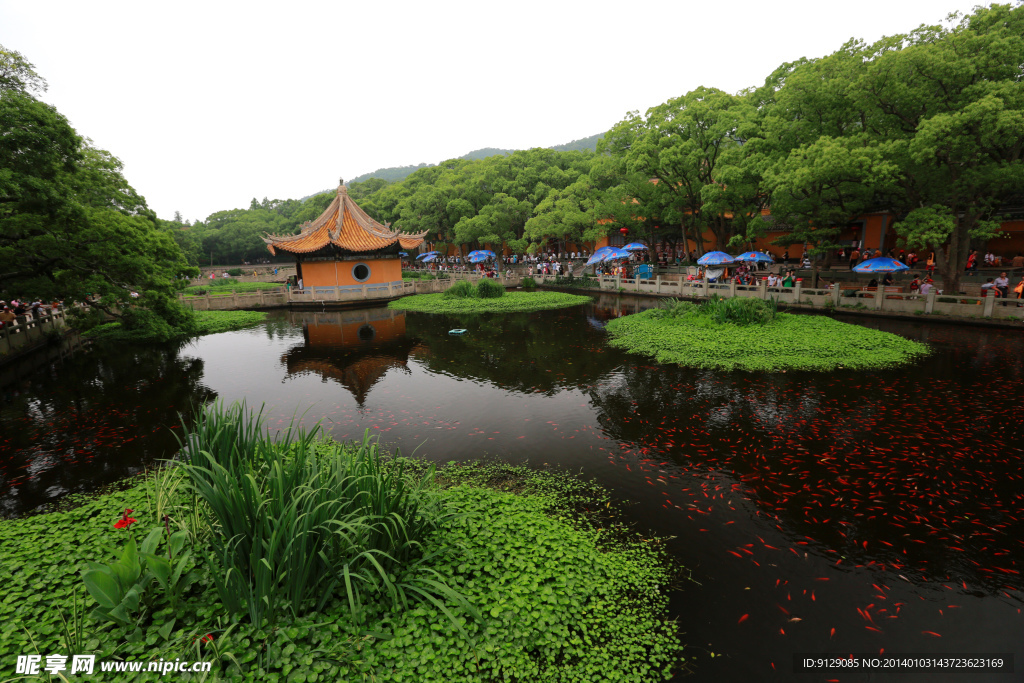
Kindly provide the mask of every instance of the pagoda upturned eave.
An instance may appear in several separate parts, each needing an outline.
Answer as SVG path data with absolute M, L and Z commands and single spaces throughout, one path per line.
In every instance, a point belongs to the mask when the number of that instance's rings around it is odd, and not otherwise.
M 303 226 L 299 234 L 284 236 L 267 234 L 263 239 L 272 255 L 279 250 L 295 254 L 308 254 L 321 251 L 329 246 L 351 254 L 362 254 L 379 253 L 392 247 L 410 249 L 418 247 L 423 242 L 426 232 L 411 234 L 391 229 L 389 225 L 381 225 L 362 210 L 349 195 L 345 185 L 340 185 L 333 201 L 317 219 Z

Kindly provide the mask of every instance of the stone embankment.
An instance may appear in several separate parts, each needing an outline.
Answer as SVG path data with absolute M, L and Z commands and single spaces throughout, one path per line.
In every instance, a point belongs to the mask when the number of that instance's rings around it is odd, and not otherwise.
M 452 273 L 449 278 L 429 280 L 405 280 L 398 282 L 352 286 L 322 287 L 307 287 L 301 290 L 294 287 L 283 286 L 277 289 L 267 289 L 243 293 L 225 292 L 221 293 L 213 291 L 203 296 L 181 295 L 182 302 L 196 310 L 225 310 L 320 306 L 326 304 L 354 305 L 371 303 L 380 304 L 408 295 L 443 292 L 458 280 L 479 281 L 481 276 L 462 273 Z M 508 287 L 519 287 L 521 280 L 519 276 L 498 277 L 497 281 Z

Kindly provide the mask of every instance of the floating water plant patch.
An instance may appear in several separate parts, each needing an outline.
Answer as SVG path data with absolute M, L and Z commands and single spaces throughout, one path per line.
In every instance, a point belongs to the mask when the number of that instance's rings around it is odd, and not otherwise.
M 343 444 L 292 429 L 272 440 L 259 417 L 236 405 L 226 410 L 215 405 L 197 415 L 183 440 L 185 460 L 150 475 L 134 487 L 92 499 L 76 498 L 79 508 L 0 523 L 0 568 L 7 598 L 0 603 L 0 651 L 41 657 L 95 656 L 97 674 L 103 661 L 210 661 L 210 676 L 178 675 L 181 681 L 408 681 L 463 683 L 506 680 L 605 683 L 668 680 L 685 663 L 677 626 L 668 620 L 666 586 L 674 579 L 660 542 L 619 533 L 608 492 L 573 477 L 504 466 L 448 465 L 435 480 L 433 465 L 382 454 L 372 439 Z M 136 681 L 138 673 L 106 673 L 66 680 Z
M 634 353 L 652 356 L 659 362 L 708 369 L 776 372 L 790 370 L 826 371 L 836 369 L 871 369 L 905 364 L 928 352 L 927 346 L 889 333 L 836 321 L 828 317 L 777 313 L 773 304 L 751 299 L 732 299 L 699 305 L 675 301 L 660 309 L 654 309 L 610 321 L 606 327 L 611 336 L 610 345 Z
M 582 304 L 590 300 L 588 296 L 574 295 L 558 292 L 509 292 L 497 298 L 482 298 L 471 296 L 460 297 L 454 296 L 447 297 L 443 294 L 426 294 L 409 296 L 389 303 L 389 308 L 400 310 L 435 313 L 506 312 L 523 312 L 570 307 Z
M 162 342 L 177 338 L 218 333 L 246 328 L 263 322 L 267 316 L 267 312 L 240 310 L 233 311 L 197 311 L 193 313 L 194 329 L 173 328 L 152 316 L 157 325 L 141 329 L 127 329 L 119 322 L 106 323 L 90 330 L 83 335 L 98 342 L 133 343 L 145 343 Z

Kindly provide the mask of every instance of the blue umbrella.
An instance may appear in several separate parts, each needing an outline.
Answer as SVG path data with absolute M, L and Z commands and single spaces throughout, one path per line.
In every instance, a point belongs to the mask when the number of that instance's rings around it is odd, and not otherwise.
M 407 252 L 401 251 L 399 252 L 399 256 L 406 257 L 410 255 Z
M 876 257 L 865 261 L 853 268 L 854 272 L 862 273 L 893 272 L 908 270 L 908 266 L 894 259 L 886 257 Z
M 471 259 L 475 257 L 482 257 L 482 259 L 491 258 L 496 258 L 495 252 L 488 250 L 476 250 L 469 253 L 467 257 Z
M 431 251 L 418 255 L 416 258 L 417 260 L 422 259 L 439 254 L 439 252 L 435 251 Z
M 612 250 L 604 254 L 601 260 L 604 261 L 618 260 L 619 259 L 628 258 L 632 255 L 631 252 L 627 251 L 623 249 L 612 249 Z
M 627 251 L 639 251 L 649 249 L 646 245 L 637 242 L 633 242 L 620 248 Z
M 722 265 L 734 263 L 737 260 L 729 254 L 719 251 L 713 251 L 707 253 L 698 259 L 697 263 L 704 266 L 711 265 Z
M 488 260 L 489 256 L 483 254 L 477 253 L 471 253 L 466 259 L 471 263 L 480 263 Z
M 438 255 L 436 252 L 435 253 L 429 254 L 422 258 L 422 262 L 426 263 L 435 261 L 437 259 Z
M 739 262 L 760 262 L 773 263 L 774 259 L 771 255 L 763 252 L 751 251 L 750 252 L 746 252 L 735 257 L 735 260 Z
M 596 250 L 590 258 L 585 265 L 589 266 L 601 262 L 603 259 L 604 255 L 611 251 L 615 251 L 613 247 L 603 247 L 600 249 Z

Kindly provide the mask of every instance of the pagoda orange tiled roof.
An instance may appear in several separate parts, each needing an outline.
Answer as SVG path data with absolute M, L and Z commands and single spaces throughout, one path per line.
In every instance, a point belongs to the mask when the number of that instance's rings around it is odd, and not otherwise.
M 381 225 L 362 210 L 348 194 L 346 185 L 342 184 L 338 188 L 336 196 L 329 206 L 317 219 L 302 226 L 300 233 L 296 235 L 267 235 L 263 239 L 272 255 L 279 250 L 297 254 L 312 253 L 330 245 L 349 252 L 372 252 L 388 248 L 398 243 L 401 248 L 414 249 L 422 243 L 426 233 L 407 234 L 397 230 L 391 230 L 389 225 Z

